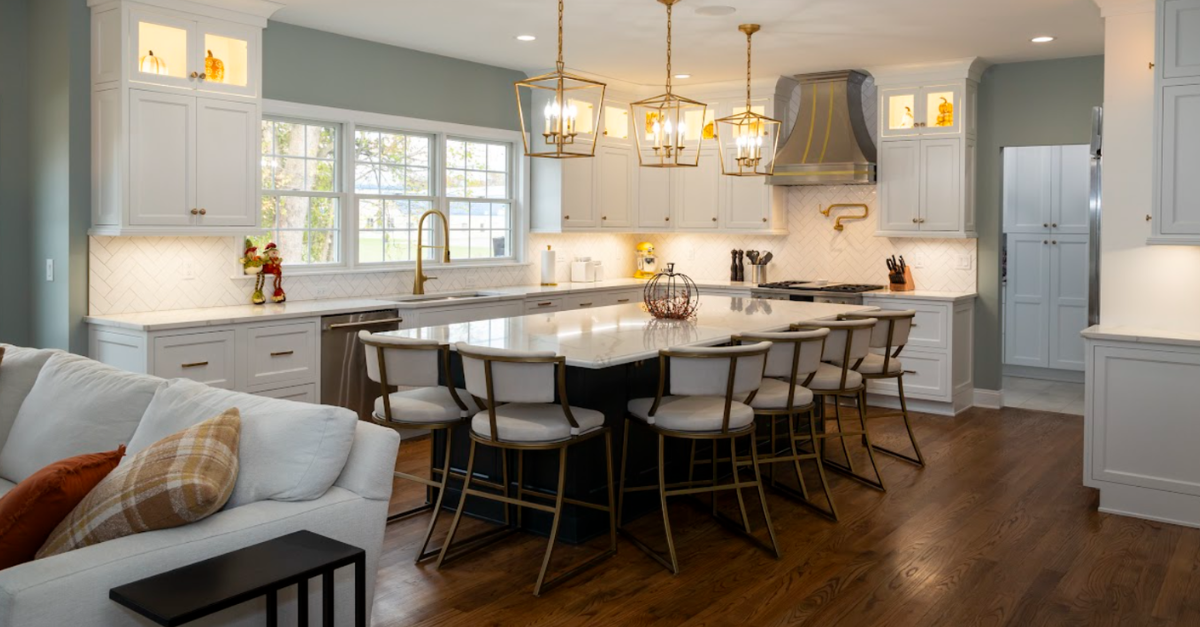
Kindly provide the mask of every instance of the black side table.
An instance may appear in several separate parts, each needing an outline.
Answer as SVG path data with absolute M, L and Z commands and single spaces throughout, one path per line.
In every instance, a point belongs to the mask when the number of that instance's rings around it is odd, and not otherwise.
M 308 531 L 301 531 L 111 589 L 109 598 L 166 627 L 182 625 L 261 596 L 267 596 L 267 627 L 277 627 L 277 591 L 292 585 L 298 585 L 299 625 L 308 625 L 308 580 L 318 575 L 322 575 L 322 626 L 334 626 L 334 570 L 353 564 L 355 571 L 355 627 L 365 627 L 366 579 L 364 550 Z

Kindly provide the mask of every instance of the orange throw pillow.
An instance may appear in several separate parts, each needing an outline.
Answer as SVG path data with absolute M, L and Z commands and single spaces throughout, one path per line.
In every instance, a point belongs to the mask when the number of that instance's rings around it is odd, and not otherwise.
M 53 531 L 87 495 L 91 490 L 113 470 L 124 455 L 125 448 L 122 444 L 116 451 L 76 456 L 53 463 L 22 481 L 0 499 L 0 569 L 5 569 L 33 560 L 35 555 Z

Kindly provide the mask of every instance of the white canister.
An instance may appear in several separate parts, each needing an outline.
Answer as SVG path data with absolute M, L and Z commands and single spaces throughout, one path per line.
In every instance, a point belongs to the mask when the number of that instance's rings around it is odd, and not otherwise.
M 591 262 L 590 258 L 579 258 L 571 264 L 571 282 L 595 282 L 595 265 Z

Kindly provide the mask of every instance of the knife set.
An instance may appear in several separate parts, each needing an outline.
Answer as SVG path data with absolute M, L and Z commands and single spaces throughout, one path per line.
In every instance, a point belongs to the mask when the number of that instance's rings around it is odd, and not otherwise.
M 904 292 L 916 290 L 912 275 L 911 270 L 907 265 L 902 255 L 898 259 L 895 255 L 887 259 L 886 262 L 888 268 L 889 286 L 890 291 L 897 292 Z

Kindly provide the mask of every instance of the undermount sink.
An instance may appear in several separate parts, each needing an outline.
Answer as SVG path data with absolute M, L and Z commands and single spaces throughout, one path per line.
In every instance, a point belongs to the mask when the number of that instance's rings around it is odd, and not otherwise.
M 479 292 L 472 292 L 468 293 L 439 294 L 425 295 L 416 295 L 409 297 L 402 297 L 397 299 L 397 302 L 404 304 L 415 303 L 426 303 L 465 300 L 472 299 L 492 297 L 496 295 Z

